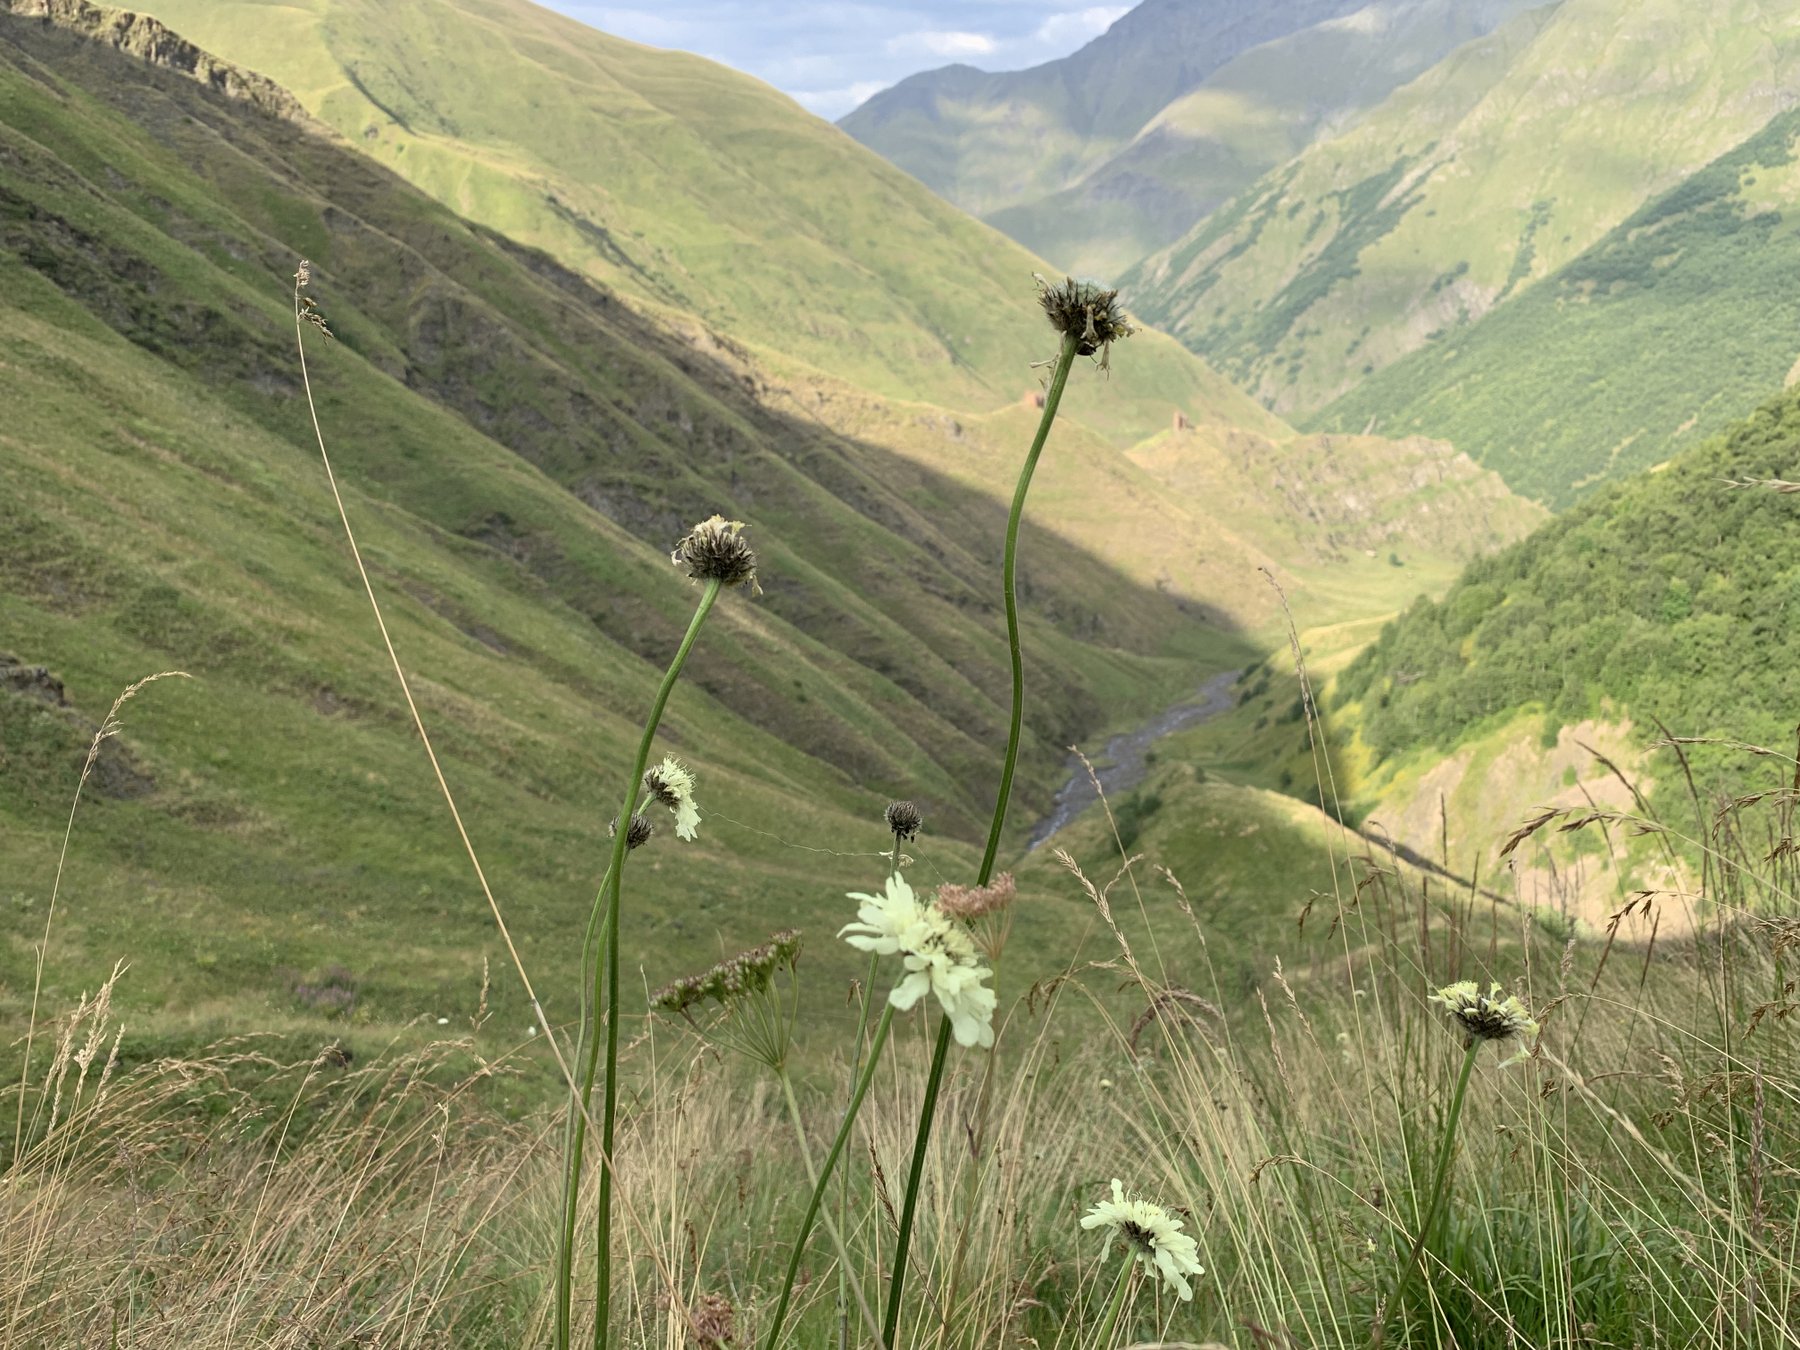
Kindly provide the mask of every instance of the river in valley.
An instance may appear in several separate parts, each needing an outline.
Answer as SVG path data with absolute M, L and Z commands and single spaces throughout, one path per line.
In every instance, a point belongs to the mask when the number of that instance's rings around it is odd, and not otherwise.
M 1176 731 L 1211 720 L 1234 706 L 1231 691 L 1242 671 L 1230 670 L 1211 677 L 1192 695 L 1176 703 L 1140 727 L 1110 738 L 1098 753 L 1088 754 L 1100 783 L 1108 798 L 1114 800 L 1140 783 L 1148 772 L 1148 752 L 1157 740 Z M 1056 794 L 1050 814 L 1039 821 L 1030 832 L 1028 848 L 1035 850 L 1095 801 L 1094 785 L 1078 757 L 1072 753 L 1067 760 L 1067 781 Z

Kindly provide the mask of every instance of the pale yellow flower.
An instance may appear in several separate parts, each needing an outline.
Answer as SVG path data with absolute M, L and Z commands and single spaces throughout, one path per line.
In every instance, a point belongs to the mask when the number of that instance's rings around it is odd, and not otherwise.
M 647 771 L 643 780 L 645 789 L 676 814 L 676 833 L 679 838 L 690 841 L 695 839 L 700 818 L 693 796 L 695 781 L 693 774 L 679 761 L 671 757 L 666 757 L 660 764 Z
M 1465 1033 L 1467 1041 L 1504 1041 L 1515 1038 L 1528 1042 L 1538 1035 L 1539 1025 L 1523 1002 L 1515 996 L 1505 994 L 1500 984 L 1493 982 L 1485 994 L 1475 981 L 1460 981 L 1444 987 L 1431 997 L 1431 1001 L 1442 1004 Z M 1529 1057 L 1529 1047 L 1521 1047 L 1517 1060 Z
M 1099 1201 L 1080 1222 L 1083 1229 L 1105 1229 L 1109 1254 L 1114 1236 L 1123 1242 L 1130 1257 L 1169 1283 L 1183 1301 L 1192 1299 L 1192 1289 L 1186 1276 L 1205 1274 L 1197 1259 L 1197 1243 L 1182 1231 L 1182 1221 L 1151 1201 L 1125 1199 L 1121 1181 L 1116 1178 L 1111 1181 L 1112 1199 Z
M 858 918 L 839 932 L 851 946 L 876 955 L 901 955 L 906 974 L 890 993 L 889 1002 L 897 1010 L 908 1011 L 927 993 L 934 994 L 951 1022 L 956 1041 L 963 1046 L 992 1046 L 994 1038 L 991 1022 L 998 1001 L 993 991 L 982 984 L 992 973 L 981 963 L 970 936 L 931 902 L 922 903 L 905 878 L 896 872 L 888 878 L 883 894 L 850 893 L 850 898 L 860 901 Z

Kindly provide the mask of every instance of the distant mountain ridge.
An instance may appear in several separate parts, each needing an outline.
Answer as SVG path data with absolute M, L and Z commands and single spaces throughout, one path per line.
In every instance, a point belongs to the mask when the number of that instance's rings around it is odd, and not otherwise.
M 1179 237 L 1217 206 L 1323 134 L 1328 134 L 1457 47 L 1539 0 L 1287 0 L 1262 4 L 1208 3 L 1204 0 L 1147 0 L 1076 54 L 1026 71 L 987 74 L 962 65 L 916 75 L 876 95 L 839 124 L 934 189 L 1062 266 L 1108 278 Z
M 1345 395 L 1366 377 L 1529 291 L 1634 213 L 1789 108 L 1800 85 L 1800 14 L 1759 0 L 1565 0 L 1519 14 L 1485 37 L 1465 45 L 1374 108 L 1347 132 L 1312 146 L 1204 221 L 1188 237 L 1135 267 L 1122 283 L 1146 316 L 1224 366 L 1269 407 L 1302 417 Z

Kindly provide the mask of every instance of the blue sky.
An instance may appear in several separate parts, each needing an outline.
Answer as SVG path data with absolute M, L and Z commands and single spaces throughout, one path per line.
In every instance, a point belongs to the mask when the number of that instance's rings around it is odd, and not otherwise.
M 904 0 L 895 3 L 722 0 L 539 0 L 549 6 L 611 34 L 658 46 L 692 51 L 744 71 L 780 88 L 820 116 L 836 120 L 875 92 L 914 72 L 957 62 L 992 70 L 1023 68 L 1070 53 L 1098 35 L 1136 2 L 1094 3 L 1090 0 Z

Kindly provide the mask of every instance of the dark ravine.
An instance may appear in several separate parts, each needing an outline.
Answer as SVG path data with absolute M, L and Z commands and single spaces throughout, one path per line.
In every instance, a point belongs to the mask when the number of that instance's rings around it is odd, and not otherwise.
M 1231 691 L 1243 671 L 1230 669 L 1212 676 L 1191 696 L 1167 708 L 1140 728 L 1111 737 L 1099 753 L 1089 756 L 1102 789 L 1111 798 L 1136 786 L 1148 772 L 1147 752 L 1156 741 L 1176 731 L 1210 720 L 1233 707 Z M 1032 828 L 1027 849 L 1034 851 L 1096 801 L 1094 786 L 1079 756 L 1072 752 L 1066 760 L 1067 782 L 1057 791 L 1051 812 Z

